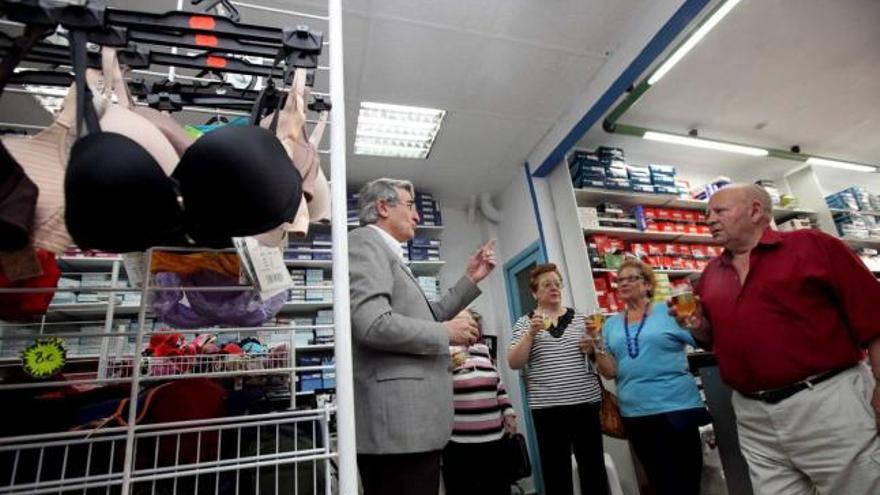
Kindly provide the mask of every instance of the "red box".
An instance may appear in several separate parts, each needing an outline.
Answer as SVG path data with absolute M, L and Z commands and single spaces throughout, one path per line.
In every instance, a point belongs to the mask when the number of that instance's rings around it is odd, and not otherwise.
M 629 250 L 632 254 L 641 259 L 649 255 L 648 243 L 631 243 Z
M 650 242 L 652 243 L 648 243 L 648 254 L 651 256 L 655 256 L 662 255 L 665 250 L 665 245 L 661 243 Z
M 626 242 L 622 238 L 614 237 L 610 237 L 609 240 L 611 249 L 611 253 L 618 253 L 626 251 Z
M 682 257 L 689 258 L 693 257 L 691 245 L 685 244 L 677 244 L 677 254 Z
M 672 223 L 675 232 L 682 233 L 686 233 L 687 231 L 687 225 L 683 223 Z
M 646 220 L 649 219 L 657 219 L 657 208 L 653 207 L 649 207 L 645 206 L 644 208 L 643 206 L 643 215 Z
M 608 280 L 602 276 L 594 278 L 594 287 L 597 293 L 607 293 L 609 289 Z
M 685 217 L 687 213 L 685 210 L 677 209 L 670 209 L 669 211 L 670 215 L 670 219 L 676 221 L 685 221 L 686 219 Z
M 709 253 L 707 245 L 699 244 L 695 244 L 690 246 L 691 252 L 693 257 L 699 259 L 705 259 L 709 258 Z
M 667 243 L 662 245 L 663 247 L 663 254 L 666 256 L 673 256 L 677 255 L 677 244 L 671 243 Z
M 659 230 L 658 225 L 660 224 L 655 220 L 651 219 L 645 221 L 645 230 L 648 231 L 655 231 Z
M 698 224 L 698 233 L 701 234 L 711 234 L 711 231 L 708 225 Z

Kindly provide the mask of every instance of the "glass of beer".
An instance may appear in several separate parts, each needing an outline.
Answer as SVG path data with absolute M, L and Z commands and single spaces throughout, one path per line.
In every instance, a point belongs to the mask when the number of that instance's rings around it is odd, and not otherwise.
M 542 313 L 543 323 L 543 330 L 549 330 L 552 325 L 553 324 L 552 319 L 548 314 L 544 313 Z
M 687 285 L 677 285 L 672 288 L 672 297 L 671 297 L 676 314 L 681 317 L 686 316 L 690 316 L 694 314 L 696 310 L 696 300 L 691 287 Z
M 467 348 L 463 346 L 452 346 L 450 350 L 451 352 L 451 359 L 453 368 L 457 368 L 464 365 L 468 357 Z
M 605 316 L 601 309 L 596 309 L 595 311 L 589 314 L 586 318 L 587 328 L 589 336 L 593 341 L 595 345 L 601 344 L 602 336 L 602 330 L 605 320 Z

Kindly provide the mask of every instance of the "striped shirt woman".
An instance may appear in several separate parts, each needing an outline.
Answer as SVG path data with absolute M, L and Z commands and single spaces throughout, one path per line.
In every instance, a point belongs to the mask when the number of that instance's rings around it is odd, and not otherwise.
M 474 443 L 487 442 L 501 439 L 504 432 L 504 423 L 503 416 L 515 416 L 515 412 L 508 398 L 507 393 L 496 368 L 491 359 L 488 347 L 484 344 L 474 344 L 466 350 L 467 357 L 462 364 L 454 368 L 453 374 L 455 420 L 452 438 L 453 443 Z
M 571 458 L 573 452 L 577 461 L 581 493 L 602 494 L 608 491 L 607 477 L 604 466 L 603 445 L 599 413 L 601 397 L 600 382 L 579 345 L 586 329 L 584 315 L 562 304 L 562 276 L 554 263 L 537 265 L 529 274 L 529 288 L 537 303 L 536 309 L 518 320 L 513 330 L 512 342 L 508 352 L 508 364 L 514 369 L 521 369 L 526 382 L 529 405 L 539 448 L 545 493 L 573 493 Z

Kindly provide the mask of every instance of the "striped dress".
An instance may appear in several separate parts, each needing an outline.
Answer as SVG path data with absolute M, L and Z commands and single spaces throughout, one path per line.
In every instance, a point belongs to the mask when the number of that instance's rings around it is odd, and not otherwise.
M 585 332 L 585 316 L 576 311 L 571 322 L 559 338 L 554 337 L 546 331 L 541 331 L 535 336 L 527 364 L 524 370 L 530 408 L 535 409 L 577 404 L 588 402 L 593 403 L 601 400 L 601 391 L 597 374 L 589 367 L 584 353 L 580 351 L 579 343 Z M 530 324 L 528 315 L 524 315 L 515 323 L 511 347 L 519 343 L 528 330 Z
M 451 441 L 458 443 L 479 443 L 500 440 L 503 435 L 503 416 L 515 414 L 513 408 L 509 400 L 499 374 L 491 359 L 488 347 L 484 344 L 474 344 L 467 349 L 467 358 L 462 365 L 456 367 L 453 371 L 455 421 Z

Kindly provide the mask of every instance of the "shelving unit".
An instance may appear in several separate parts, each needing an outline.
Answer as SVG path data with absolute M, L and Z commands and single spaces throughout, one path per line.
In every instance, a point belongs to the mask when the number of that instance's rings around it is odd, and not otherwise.
M 628 241 L 648 241 L 667 242 L 712 243 L 712 236 L 705 234 L 691 234 L 672 232 L 642 231 L 635 229 L 611 227 L 604 227 L 597 229 L 582 228 L 585 235 L 600 234 L 614 235 Z
M 236 493 L 249 490 L 261 493 L 330 493 L 331 486 L 343 493 L 357 493 L 357 480 L 354 441 L 354 411 L 348 307 L 328 301 L 288 302 L 272 326 L 178 330 L 188 338 L 197 333 L 213 333 L 221 340 L 239 342 L 242 337 L 265 332 L 280 343 L 265 352 L 249 354 L 202 354 L 158 357 L 141 355 L 151 337 L 164 331 L 154 331 L 147 296 L 152 290 L 150 276 L 144 288 L 119 287 L 114 284 L 124 276 L 122 256 L 58 256 L 58 264 L 63 275 L 109 273 L 108 285 L 96 286 L 97 275 L 89 276 L 91 285 L 64 287 L 64 291 L 110 295 L 140 293 L 140 304 L 99 302 L 51 304 L 45 317 L 27 324 L 1 324 L 0 342 L 3 352 L 0 388 L 20 410 L 26 402 L 58 388 L 66 394 L 115 391 L 107 399 L 127 398 L 130 406 L 111 421 L 86 424 L 71 432 L 69 428 L 9 431 L 28 422 L 8 425 L 0 439 L 0 493 Z M 333 203 L 345 203 L 345 118 L 345 98 L 342 83 L 342 8 L 340 0 L 327 0 L 324 12 L 296 12 L 241 3 L 243 23 L 247 23 L 247 9 L 270 10 L 284 26 L 309 24 L 311 32 L 323 32 L 323 52 L 316 73 L 315 93 L 331 96 L 334 116 L 329 123 L 329 156 L 321 149 L 325 170 L 329 163 Z M 286 398 L 276 393 L 268 413 L 221 398 L 227 410 L 182 419 L 134 421 L 137 413 L 151 407 L 143 392 L 150 386 L 180 385 L 207 378 L 228 393 L 263 386 L 286 389 Z M 88 353 L 71 352 L 61 373 L 40 381 L 24 376 L 21 358 L 12 352 L 40 337 L 58 336 L 71 349 L 81 341 L 100 342 Z M 332 260 L 287 260 L 286 266 L 334 271 L 333 300 L 342 301 L 348 293 L 345 218 L 337 211 L 334 215 Z M 321 329 L 328 333 L 327 325 L 284 324 L 285 319 L 321 310 L 334 310 L 335 342 L 296 345 L 295 337 L 305 331 Z M 302 374 L 332 372 L 334 387 L 297 392 L 293 385 Z M 248 33 L 265 29 L 279 36 L 279 41 L 260 41 L 260 47 L 281 46 L 281 29 L 259 25 Z M 300 363 L 302 355 L 317 356 L 321 361 Z M 309 128 L 317 114 L 309 114 Z M 191 405 L 183 404 L 178 409 L 185 412 Z M 107 417 L 99 410 L 95 419 Z M 59 416 L 71 412 L 59 409 Z

